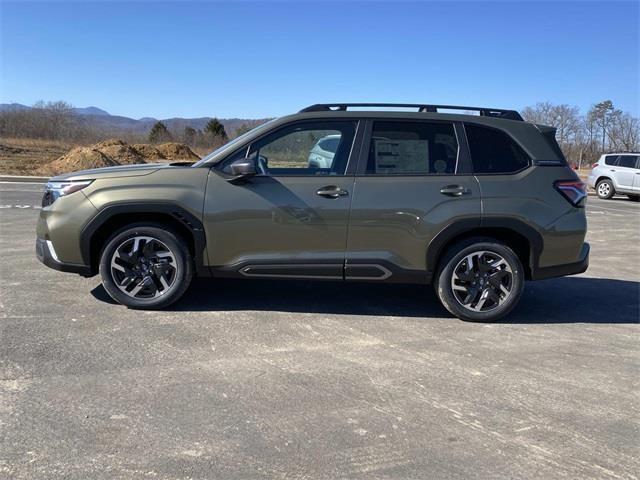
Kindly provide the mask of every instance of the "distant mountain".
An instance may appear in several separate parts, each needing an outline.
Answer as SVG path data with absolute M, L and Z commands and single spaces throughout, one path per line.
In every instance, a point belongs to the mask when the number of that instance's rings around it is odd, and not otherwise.
M 94 106 L 80 108 L 73 108 L 74 112 L 85 125 L 101 130 L 107 131 L 116 135 L 129 133 L 146 134 L 158 120 L 151 117 L 145 117 L 138 119 L 110 114 L 106 111 Z M 175 117 L 161 120 L 171 132 L 181 133 L 185 127 L 189 127 L 202 130 L 212 117 L 186 118 Z M 219 119 L 224 126 L 228 134 L 231 134 L 243 124 L 254 127 L 264 122 L 268 119 L 247 119 L 234 118 L 230 119 Z M 17 103 L 0 104 L 0 112 L 23 110 L 27 110 L 31 107 Z
M 23 110 L 27 110 L 31 108 L 31 107 L 17 103 L 11 103 L 7 104 L 3 103 L 4 104 L 0 104 L 0 112 L 5 111 Z
M 73 108 L 74 113 L 81 115 L 102 115 L 109 116 L 110 114 L 104 110 L 101 109 L 93 106 L 88 106 L 90 107 L 80 108 Z

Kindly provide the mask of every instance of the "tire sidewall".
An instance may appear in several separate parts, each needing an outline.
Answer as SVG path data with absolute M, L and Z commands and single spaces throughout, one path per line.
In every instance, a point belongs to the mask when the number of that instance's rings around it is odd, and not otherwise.
M 191 256 L 184 240 L 173 232 L 161 226 L 148 225 L 130 225 L 115 233 L 105 244 L 100 256 L 99 271 L 103 285 L 108 294 L 117 302 L 130 308 L 139 309 L 155 309 L 167 306 L 179 299 L 189 286 L 193 273 L 193 266 Z M 118 288 L 111 274 L 111 258 L 117 247 L 127 240 L 136 236 L 147 236 L 155 238 L 165 244 L 174 255 L 178 266 L 176 277 L 169 290 L 156 298 L 148 299 L 141 299 L 128 296 Z
M 478 322 L 493 322 L 509 314 L 518 303 L 522 294 L 525 279 L 523 266 L 518 257 L 511 248 L 499 242 L 484 239 L 472 240 L 456 245 L 451 249 L 443 260 L 442 267 L 439 272 L 436 284 L 436 292 L 444 307 L 451 313 L 462 320 Z M 451 285 L 451 280 L 455 267 L 463 258 L 474 251 L 489 251 L 499 255 L 507 261 L 512 271 L 513 283 L 510 297 L 506 302 L 494 309 L 484 312 L 475 312 L 463 307 L 455 297 Z

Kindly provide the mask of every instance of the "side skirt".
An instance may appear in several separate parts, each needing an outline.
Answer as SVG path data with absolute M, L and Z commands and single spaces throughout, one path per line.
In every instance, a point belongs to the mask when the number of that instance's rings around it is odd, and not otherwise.
M 431 276 L 427 271 L 403 269 L 389 262 L 369 260 L 362 260 L 344 263 L 340 260 L 319 262 L 274 262 L 266 261 L 245 261 L 230 265 L 210 267 L 211 275 L 216 278 L 262 278 L 299 279 L 345 281 L 420 284 L 430 284 Z

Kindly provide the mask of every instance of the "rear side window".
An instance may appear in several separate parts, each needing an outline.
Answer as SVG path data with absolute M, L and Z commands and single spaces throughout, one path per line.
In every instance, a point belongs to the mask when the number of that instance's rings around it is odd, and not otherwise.
M 615 166 L 618 156 L 616 155 L 608 155 L 606 156 L 605 157 L 605 164 L 611 166 Z
M 375 122 L 373 127 L 366 173 L 371 174 L 400 175 L 450 175 L 455 174 L 458 154 L 458 144 L 453 123 L 419 122 L 397 122 Z
M 621 155 L 619 158 L 617 166 L 622 167 L 632 168 L 636 168 L 637 163 L 637 159 L 638 157 L 631 155 Z
M 505 133 L 495 129 L 471 124 L 464 124 L 474 169 L 474 173 L 487 174 L 498 174 L 513 173 L 521 170 L 525 168 L 529 165 L 529 157 L 515 141 Z

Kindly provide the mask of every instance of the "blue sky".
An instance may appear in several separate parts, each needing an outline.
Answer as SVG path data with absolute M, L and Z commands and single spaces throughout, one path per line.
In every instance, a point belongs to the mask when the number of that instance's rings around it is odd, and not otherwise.
M 636 115 L 640 113 L 639 43 L 640 2 L 585 1 L 491 2 L 258 2 L 11 2 L 1 1 L 1 70 L 0 101 L 30 104 L 38 100 L 65 100 L 76 106 L 98 105 L 111 113 L 135 117 L 208 116 L 254 118 L 286 114 L 312 103 L 338 101 L 361 101 L 446 103 L 518 108 L 544 100 L 586 107 L 608 97 L 615 105 Z

